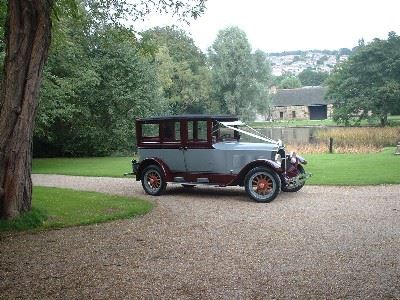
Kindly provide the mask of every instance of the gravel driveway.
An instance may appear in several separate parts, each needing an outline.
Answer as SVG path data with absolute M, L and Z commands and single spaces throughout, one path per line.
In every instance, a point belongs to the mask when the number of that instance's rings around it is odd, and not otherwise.
M 155 201 L 157 205 L 152 212 L 142 217 L 97 225 L 77 227 L 32 234 L 20 233 L 0 234 L 0 298 L 43 299 L 293 299 L 400 299 L 400 185 L 365 187 L 325 187 L 307 186 L 298 193 L 283 193 L 270 204 L 252 203 L 241 188 L 197 188 L 189 190 L 179 186 L 167 188 L 166 196 L 151 198 L 143 194 L 140 184 L 131 179 L 98 178 L 34 175 L 34 184 L 98 191 L 121 195 L 138 196 Z

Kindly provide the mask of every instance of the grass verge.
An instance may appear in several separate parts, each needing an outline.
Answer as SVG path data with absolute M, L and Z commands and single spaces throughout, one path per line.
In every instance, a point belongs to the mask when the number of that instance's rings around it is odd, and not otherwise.
M 34 159 L 32 167 L 33 169 L 33 173 L 44 174 L 52 174 L 69 175 L 80 176 L 103 177 L 123 177 L 123 173 L 131 172 L 131 157 L 95 157 L 93 158 L 44 158 Z
M 85 225 L 99 223 L 119 219 L 129 218 L 149 212 L 154 205 L 150 202 L 135 198 L 116 196 L 93 192 L 84 192 L 65 189 L 42 187 L 34 187 L 33 191 L 32 210 L 29 212 L 12 221 L 8 221 L 0 220 L 0 231 L 21 230 L 28 230 L 33 229 L 37 230 L 61 228 L 79 225 Z
M 400 184 L 400 155 L 394 155 L 395 147 L 386 148 L 382 151 L 377 153 L 359 154 L 309 154 L 305 156 L 309 163 L 305 167 L 307 172 L 314 174 L 307 183 L 313 185 L 368 185 L 391 184 Z
M 309 180 L 309 184 L 328 185 L 355 185 L 388 184 L 400 184 L 400 156 L 392 155 L 395 151 L 395 147 L 389 147 L 379 152 L 373 153 L 327 154 L 329 153 L 308 154 L 304 155 L 309 162 L 306 168 L 307 171 L 313 173 L 313 177 Z M 106 169 L 104 165 L 108 158 L 72 159 L 35 159 L 33 162 L 33 173 L 58 174 L 88 176 L 106 176 L 113 177 L 118 174 L 121 176 L 130 166 L 130 158 L 126 157 L 121 157 L 117 158 L 111 158 L 114 163 L 108 165 Z M 51 165 L 56 160 L 56 166 Z M 302 155 L 301 151 L 297 152 Z

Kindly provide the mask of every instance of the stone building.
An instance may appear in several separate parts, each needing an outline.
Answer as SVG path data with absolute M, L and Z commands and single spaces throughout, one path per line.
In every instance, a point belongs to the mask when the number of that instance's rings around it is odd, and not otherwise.
M 324 99 L 328 88 L 317 86 L 315 87 L 306 87 L 294 89 L 278 89 L 272 90 L 272 103 L 271 116 L 273 120 L 302 120 L 306 119 L 315 120 L 321 120 L 331 118 L 333 109 L 332 101 Z

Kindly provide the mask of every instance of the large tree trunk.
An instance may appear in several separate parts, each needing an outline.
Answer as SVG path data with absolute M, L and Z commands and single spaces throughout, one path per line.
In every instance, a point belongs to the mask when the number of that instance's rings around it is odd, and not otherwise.
M 32 191 L 31 170 L 32 140 L 36 110 L 38 102 L 38 95 L 43 67 L 48 55 L 51 36 L 51 12 L 53 0 L 8 0 L 8 12 L 6 28 L 6 52 L 2 90 L 0 97 L 0 218 L 10 219 L 31 208 Z

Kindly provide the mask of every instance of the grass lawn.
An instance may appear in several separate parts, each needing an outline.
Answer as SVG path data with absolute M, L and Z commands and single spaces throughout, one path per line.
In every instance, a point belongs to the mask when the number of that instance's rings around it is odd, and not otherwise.
M 305 167 L 307 172 L 314 174 L 306 184 L 319 185 L 366 185 L 389 184 L 400 184 L 400 155 L 394 155 L 395 147 L 390 147 L 379 153 L 361 154 L 309 154 L 305 156 L 309 163 Z
M 71 175 L 103 177 L 122 177 L 124 173 L 131 172 L 131 161 L 132 157 L 101 157 L 97 158 L 56 158 L 34 159 L 33 162 L 33 173 L 44 174 L 54 174 Z
M 152 209 L 153 205 L 152 203 L 141 199 L 117 196 L 113 196 L 94 192 L 83 192 L 65 189 L 42 187 L 34 187 L 33 192 L 32 211 L 25 214 L 13 221 L 9 222 L 0 220 L 0 231 L 33 229 L 37 230 L 57 228 L 98 223 L 119 219 L 128 218 L 147 213 Z
M 395 151 L 395 147 L 390 147 L 379 153 L 359 154 L 309 154 L 305 156 L 309 163 L 306 167 L 307 172 L 311 172 L 313 176 L 308 182 L 308 184 L 323 185 L 360 185 L 383 184 L 400 184 L 400 156 L 392 155 Z M 56 174 L 94 176 L 121 176 L 130 169 L 130 157 L 111 158 L 85 158 L 67 159 L 63 158 L 59 159 L 34 159 L 33 164 L 33 173 Z

